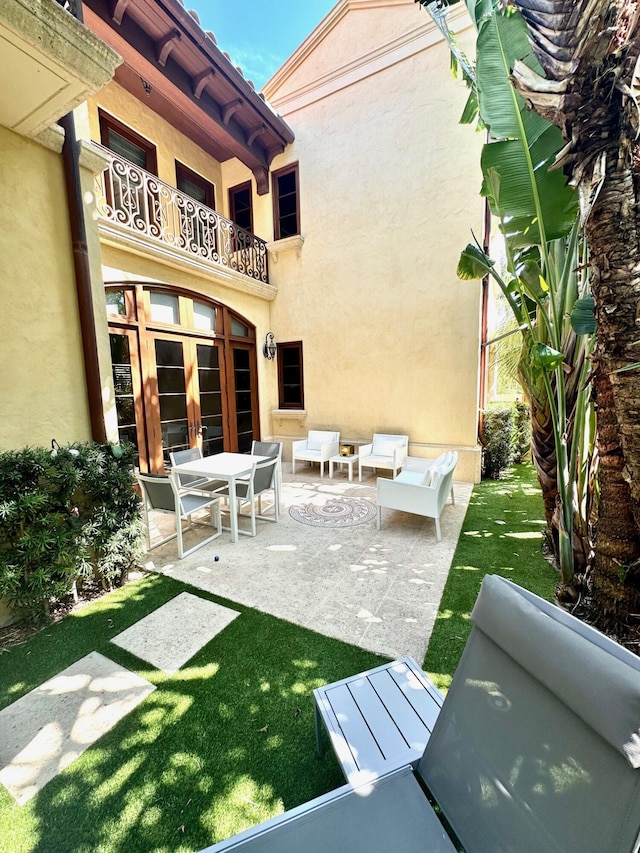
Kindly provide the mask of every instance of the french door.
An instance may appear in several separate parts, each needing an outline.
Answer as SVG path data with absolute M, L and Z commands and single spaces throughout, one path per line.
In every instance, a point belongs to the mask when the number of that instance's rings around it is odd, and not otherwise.
M 148 365 L 148 380 L 145 384 L 146 393 L 145 410 L 152 454 L 150 461 L 153 468 L 159 470 L 170 463 L 169 453 L 197 446 L 206 455 L 222 452 L 225 446 L 225 427 L 229 422 L 227 400 L 227 394 L 223 394 L 222 377 L 225 373 L 223 350 L 223 344 L 202 339 L 181 337 L 154 332 L 147 339 Z
M 199 447 L 205 457 L 225 450 L 249 452 L 253 440 L 259 438 L 255 336 L 252 329 L 223 306 L 215 306 L 214 334 L 207 335 L 189 328 L 158 328 L 157 324 L 144 322 L 146 310 L 151 303 L 142 293 L 120 295 L 120 291 L 111 291 L 119 295 L 107 303 L 119 306 L 110 313 L 111 356 L 120 438 L 136 444 L 141 471 L 161 472 L 170 465 L 170 452 Z M 201 301 L 190 300 L 182 293 L 176 304 L 176 317 L 184 322 L 204 314 Z

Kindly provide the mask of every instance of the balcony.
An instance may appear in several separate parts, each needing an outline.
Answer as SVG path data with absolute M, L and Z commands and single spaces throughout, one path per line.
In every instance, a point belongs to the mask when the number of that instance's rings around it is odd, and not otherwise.
M 266 242 L 149 173 L 102 146 L 97 146 L 111 159 L 110 167 L 96 179 L 96 202 L 98 213 L 102 219 L 116 224 L 158 245 L 183 252 L 194 260 L 207 261 L 268 285 L 267 252 Z
M 42 131 L 96 92 L 111 79 L 121 60 L 117 54 L 54 0 L 1 0 L 0 9 L 0 124 L 21 135 L 37 138 Z

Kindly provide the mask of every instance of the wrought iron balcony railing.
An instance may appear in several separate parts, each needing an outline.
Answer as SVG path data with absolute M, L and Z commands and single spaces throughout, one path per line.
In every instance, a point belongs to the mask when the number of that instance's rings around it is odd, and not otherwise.
M 57 3 L 68 11 L 76 18 L 80 18 L 79 12 L 82 0 L 56 0 Z
M 124 226 L 168 246 L 181 249 L 200 259 L 206 259 L 268 284 L 266 242 L 144 170 L 109 150 L 99 146 L 113 158 L 110 166 L 96 181 L 97 210 L 101 217 Z

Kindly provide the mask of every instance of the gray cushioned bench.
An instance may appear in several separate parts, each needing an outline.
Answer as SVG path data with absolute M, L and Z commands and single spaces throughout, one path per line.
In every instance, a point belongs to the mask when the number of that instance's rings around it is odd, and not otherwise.
M 353 740 L 361 726 L 346 694 L 371 697 L 370 687 L 391 715 L 382 698 L 395 695 L 391 683 L 377 691 L 378 673 L 405 684 L 404 697 L 435 696 L 405 658 L 408 671 L 394 670 L 402 660 L 343 682 L 324 693 L 340 726 L 343 742 L 351 741 L 352 762 L 374 778 L 340 787 L 210 848 L 205 853 L 426 853 L 455 853 L 457 848 L 435 813 L 430 797 L 467 853 L 637 853 L 640 839 L 640 659 L 564 611 L 503 578 L 486 576 L 471 616 L 473 628 L 420 761 L 375 776 L 373 757 L 362 758 L 370 744 Z M 374 719 L 372 733 L 377 744 L 383 738 Z

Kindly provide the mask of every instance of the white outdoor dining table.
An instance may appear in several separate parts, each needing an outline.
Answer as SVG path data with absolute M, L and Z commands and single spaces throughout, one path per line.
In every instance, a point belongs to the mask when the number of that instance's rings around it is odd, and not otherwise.
M 236 491 L 236 479 L 250 474 L 254 464 L 270 458 L 265 456 L 228 452 L 224 452 L 174 466 L 171 470 L 171 475 L 177 478 L 182 474 L 188 474 L 204 476 L 211 479 L 223 480 L 227 482 L 229 487 L 229 504 L 231 541 L 235 543 L 238 539 L 238 525 Z

